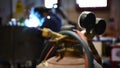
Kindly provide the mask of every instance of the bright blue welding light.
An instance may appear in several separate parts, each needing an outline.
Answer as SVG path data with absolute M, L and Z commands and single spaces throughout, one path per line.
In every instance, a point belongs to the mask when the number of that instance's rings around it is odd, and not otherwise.
M 27 19 L 24 21 L 24 25 L 28 27 L 35 27 L 42 26 L 43 22 L 44 22 L 44 18 L 41 18 L 40 14 L 36 12 L 34 12 L 34 8 L 31 8 L 30 12 L 29 19 Z

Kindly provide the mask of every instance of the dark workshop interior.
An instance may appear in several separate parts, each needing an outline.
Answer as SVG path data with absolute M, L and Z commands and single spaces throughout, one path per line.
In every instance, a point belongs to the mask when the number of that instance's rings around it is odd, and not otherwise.
M 0 68 L 120 68 L 120 7 L 120 0 L 0 0 Z

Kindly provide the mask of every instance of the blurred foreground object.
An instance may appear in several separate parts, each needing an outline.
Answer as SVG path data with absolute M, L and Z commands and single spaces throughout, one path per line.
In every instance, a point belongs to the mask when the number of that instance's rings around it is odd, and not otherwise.
M 61 34 L 50 31 L 52 30 L 44 29 L 42 30 L 43 34 L 43 36 L 47 37 L 51 37 L 51 40 L 50 38 L 49 43 L 53 45 L 53 48 L 52 47 L 50 51 L 49 51 L 45 57 L 45 58 L 41 64 L 38 65 L 37 68 L 54 68 L 52 67 L 59 68 L 78 68 L 82 67 L 83 68 L 83 67 L 88 68 L 94 68 L 98 67 L 102 68 L 102 63 L 101 58 L 98 53 L 92 42 L 92 40 L 95 35 L 99 35 L 104 33 L 106 27 L 106 23 L 104 19 L 100 18 L 96 18 L 95 14 L 92 12 L 88 11 L 84 11 L 83 14 L 82 12 L 78 19 L 78 25 L 84 30 L 80 31 L 76 29 L 77 30 L 64 30 L 59 33 Z M 56 46 L 61 46 L 64 48 L 57 50 L 57 55 L 54 57 L 47 59 L 46 58 L 52 51 L 55 47 L 58 47 Z M 81 55 L 80 51 L 82 50 L 81 47 L 82 46 L 84 50 L 83 52 L 84 56 L 84 59 L 81 59 Z M 93 62 L 94 58 L 96 62 L 96 63 Z M 100 30 L 99 28 L 102 26 L 102 27 Z M 60 38 L 59 40 L 57 39 Z

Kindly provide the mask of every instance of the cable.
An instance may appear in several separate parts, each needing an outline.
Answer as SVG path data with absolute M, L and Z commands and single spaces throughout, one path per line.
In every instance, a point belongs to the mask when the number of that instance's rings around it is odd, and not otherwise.
M 65 30 L 60 32 L 61 34 L 69 36 L 77 40 L 78 40 L 78 41 L 84 49 L 86 53 L 88 60 L 88 67 L 90 68 L 94 68 L 93 62 L 93 58 L 92 54 L 89 50 L 88 45 L 78 34 L 72 31 Z M 51 48 L 46 55 L 44 59 L 46 60 L 49 55 L 50 55 L 54 48 L 54 46 L 52 47 Z M 46 48 L 45 47 L 45 49 L 46 49 Z
M 90 68 L 94 68 L 93 61 L 93 57 L 91 52 L 90 52 L 88 47 L 86 46 L 88 46 L 85 42 L 84 40 L 83 42 L 83 39 L 79 37 L 76 33 L 72 31 L 69 31 L 65 30 L 67 31 L 62 31 L 59 33 L 66 35 L 67 35 L 74 38 L 79 41 L 79 42 L 84 49 L 88 57 L 88 67 Z
M 45 57 L 44 60 L 47 60 L 49 56 L 55 47 L 56 46 L 52 46 Z
M 41 63 L 42 59 L 43 61 L 44 54 L 49 45 L 50 44 L 46 44 L 42 51 L 40 55 L 40 57 L 37 62 L 37 64 Z
M 54 49 L 56 47 L 52 45 L 52 47 L 49 43 L 47 44 L 46 44 L 42 51 L 40 55 L 40 57 L 37 62 L 37 64 L 41 63 L 42 61 L 46 61 L 50 56 L 48 55 L 52 55 L 51 54 Z M 49 49 L 49 50 L 48 51 L 48 49 Z M 47 52 L 47 53 L 46 54 L 46 52 Z

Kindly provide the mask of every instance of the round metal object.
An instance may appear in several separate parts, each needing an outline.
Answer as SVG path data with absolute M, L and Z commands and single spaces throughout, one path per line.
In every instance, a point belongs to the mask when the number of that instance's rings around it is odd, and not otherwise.
M 94 27 L 96 21 L 96 17 L 94 13 L 89 11 L 83 11 L 80 15 L 78 19 L 78 24 L 80 28 L 90 29 Z
M 106 23 L 104 19 L 100 18 L 96 18 L 96 24 L 94 29 L 96 34 L 99 35 L 104 33 L 106 28 Z

